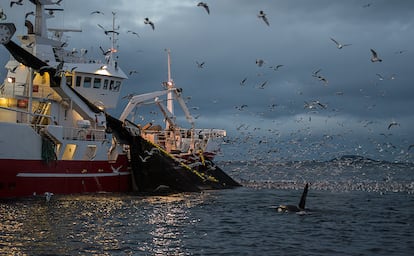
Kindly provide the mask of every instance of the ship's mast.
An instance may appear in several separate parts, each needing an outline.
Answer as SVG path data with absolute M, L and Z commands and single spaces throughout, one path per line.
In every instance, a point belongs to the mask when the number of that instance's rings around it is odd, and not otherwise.
M 39 2 L 37 2 L 36 5 L 35 23 L 35 27 L 34 31 L 35 35 L 41 36 L 41 37 L 43 36 L 43 32 L 42 28 L 43 28 L 45 24 L 42 23 L 44 23 L 43 14 L 44 10 L 43 5 Z
M 170 113 L 171 113 L 172 117 L 174 117 L 173 90 L 170 89 L 174 88 L 174 83 L 171 77 L 171 61 L 170 50 L 168 49 L 166 49 L 167 53 L 168 61 L 167 59 L 168 71 L 168 79 L 166 85 L 167 83 L 167 90 L 169 90 L 168 94 L 167 95 L 167 108 Z M 167 121 L 167 129 L 171 127 L 168 126 L 170 125 Z
M 116 42 L 117 44 L 117 40 L 116 36 L 120 33 L 119 32 L 115 31 L 119 29 L 119 25 L 118 28 L 115 28 L 115 23 L 116 17 L 115 19 L 116 13 L 114 12 L 112 12 L 113 17 L 112 18 L 112 30 L 106 32 L 110 34 L 111 34 L 111 47 L 109 56 L 110 58 L 110 64 L 113 65 L 114 65 L 114 53 L 118 52 L 117 51 Z

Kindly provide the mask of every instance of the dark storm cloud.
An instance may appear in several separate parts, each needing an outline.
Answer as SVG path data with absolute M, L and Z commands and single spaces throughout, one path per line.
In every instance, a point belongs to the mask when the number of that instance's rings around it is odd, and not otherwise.
M 51 27 L 60 26 L 83 29 L 84 34 L 70 33 L 69 47 L 88 49 L 91 56 L 99 57 L 100 53 L 99 46 L 109 48 L 111 43 L 97 24 L 110 28 L 112 23 L 112 11 L 116 12 L 117 22 L 120 26 L 119 47 L 119 62 L 125 71 L 134 70 L 140 71 L 126 82 L 122 94 L 139 93 L 162 89 L 161 82 L 167 80 L 166 47 L 172 50 L 172 76 L 178 87 L 183 87 L 185 96 L 192 96 L 189 105 L 199 107 L 193 115 L 200 115 L 197 121 L 198 126 L 221 127 L 227 129 L 232 136 L 252 135 L 273 137 L 278 130 L 278 143 L 285 142 L 286 146 L 293 147 L 289 142 L 300 141 L 300 147 L 303 151 L 309 141 L 325 143 L 323 135 L 331 135 L 339 140 L 330 142 L 333 156 L 337 152 L 353 152 L 370 148 L 370 154 L 384 156 L 386 150 L 377 149 L 391 142 L 398 146 L 398 150 L 390 151 L 391 159 L 403 159 L 413 157 L 406 149 L 408 145 L 414 143 L 410 128 L 414 127 L 412 72 L 414 29 L 414 1 L 362 1 L 303 0 L 283 1 L 253 1 L 247 0 L 209 1 L 210 15 L 197 5 L 198 1 L 120 1 L 114 2 L 65 0 L 62 5 L 66 10 L 65 14 L 58 14 Z M 23 7 L 1 6 L 8 13 L 9 20 L 19 24 L 19 30 L 23 31 L 21 11 L 31 11 L 30 6 L 27 2 Z M 305 104 L 316 100 L 326 105 L 325 109 L 305 109 Z M 377 51 L 383 62 L 371 63 L 371 47 Z M 311 75 L 317 69 L 329 82 L 325 84 Z M 266 13 L 270 27 L 256 16 L 261 9 Z M 343 44 L 353 44 L 338 50 L 331 40 L 331 36 Z M 402 125 L 388 132 L 388 123 L 394 120 Z M 155 24 L 155 30 L 144 24 L 144 17 L 149 17 Z M 1 48 L 1 61 L 5 64 L 7 53 Z M 261 68 L 255 62 L 259 57 L 266 62 Z M 136 31 L 141 38 L 126 33 L 127 29 Z M 357 145 L 363 138 L 368 146 L 362 148 Z M 269 68 L 279 64 L 285 65 L 276 71 Z M 101 11 L 106 15 L 90 15 L 95 10 Z M 205 62 L 204 68 L 198 68 L 196 62 Z M 386 138 L 379 133 L 394 134 Z M 248 78 L 242 87 L 240 83 L 244 78 Z M 241 105 L 247 105 L 243 110 L 238 109 Z M 258 88 L 267 81 L 264 89 Z M 242 124 L 248 129 L 238 129 Z M 385 78 L 381 81 L 377 73 Z

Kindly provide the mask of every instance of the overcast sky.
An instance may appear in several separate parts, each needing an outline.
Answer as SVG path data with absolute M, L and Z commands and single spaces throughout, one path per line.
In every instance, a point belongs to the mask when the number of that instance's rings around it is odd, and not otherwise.
M 116 12 L 116 21 L 119 26 L 118 54 L 120 65 L 126 73 L 132 70 L 139 71 L 124 83 L 121 96 L 131 93 L 143 93 L 161 89 L 161 83 L 167 79 L 166 47 L 172 51 L 172 75 L 177 87 L 181 87 L 185 96 L 191 96 L 188 105 L 197 109 L 192 111 L 197 127 L 222 128 L 228 131 L 229 144 L 223 147 L 223 157 L 227 159 L 328 159 L 345 154 L 358 154 L 377 159 L 397 161 L 414 161 L 414 148 L 408 149 L 414 142 L 414 85 L 413 81 L 414 65 L 414 0 L 343 0 L 282 0 L 278 1 L 246 0 L 208 0 L 210 14 L 202 7 L 197 6 L 198 1 L 186 0 L 145 0 L 139 1 L 63 0 L 60 7 L 65 9 L 65 13 L 55 13 L 56 18 L 49 20 L 49 26 L 82 29 L 83 33 L 67 33 L 69 48 L 86 48 L 91 58 L 100 56 L 99 46 L 110 48 L 110 40 L 97 25 L 110 29 L 112 25 L 112 12 Z M 16 23 L 19 35 L 24 32 L 24 13 L 34 10 L 29 0 L 23 0 L 25 5 L 9 7 L 7 0 L 0 3 L 7 16 L 7 21 Z M 2 67 L 8 60 L 8 54 L 2 46 L 0 59 Z M 375 49 L 382 62 L 371 62 L 371 49 Z M 120 108 L 111 112 L 118 116 L 127 101 L 121 99 Z M 265 13 L 270 26 L 257 16 L 261 10 Z M 155 30 L 143 22 L 146 16 L 155 24 Z M 352 44 L 339 49 L 331 38 L 343 44 Z M 258 58 L 265 62 L 260 68 L 255 62 Z M 1 79 L 5 78 L 6 70 L 0 69 Z M 195 63 L 205 63 L 201 69 Z M 138 32 L 139 37 L 126 31 Z M 90 14 L 97 10 L 104 14 Z M 387 129 L 392 122 L 399 123 Z M 275 71 L 276 65 L 283 65 Z M 317 77 L 312 75 L 318 70 Z M 148 120 L 154 117 L 144 116 Z

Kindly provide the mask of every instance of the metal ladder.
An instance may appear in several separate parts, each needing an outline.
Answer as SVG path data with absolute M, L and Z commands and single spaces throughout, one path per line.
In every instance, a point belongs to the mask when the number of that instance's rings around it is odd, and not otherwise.
M 47 117 L 44 115 L 46 115 L 50 104 L 46 102 L 39 102 L 39 104 L 35 112 L 31 122 L 32 124 L 41 125 Z

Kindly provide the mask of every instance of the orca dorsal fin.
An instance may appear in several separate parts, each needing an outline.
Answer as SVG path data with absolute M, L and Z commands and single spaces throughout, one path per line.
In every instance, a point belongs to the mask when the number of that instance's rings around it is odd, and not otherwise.
M 305 208 L 306 199 L 308 191 L 308 183 L 306 183 L 301 197 L 298 207 L 299 209 L 304 210 Z

